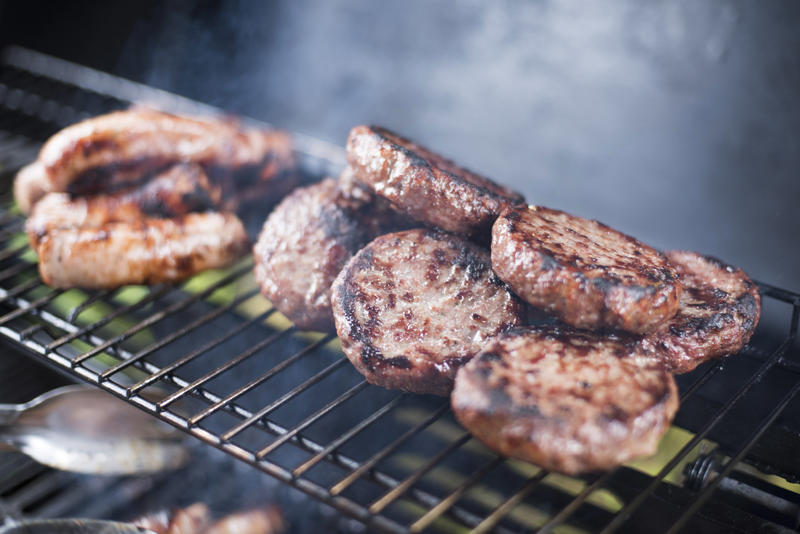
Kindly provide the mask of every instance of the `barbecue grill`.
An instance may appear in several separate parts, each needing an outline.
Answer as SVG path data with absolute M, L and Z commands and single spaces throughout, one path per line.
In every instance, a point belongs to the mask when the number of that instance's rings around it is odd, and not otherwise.
M 11 349 L 25 353 L 77 379 L 92 383 L 236 458 L 382 532 L 619 532 L 792 532 L 800 526 L 800 422 L 797 394 L 800 389 L 800 352 L 797 341 L 800 295 L 759 282 L 764 308 L 763 320 L 750 344 L 740 354 L 678 377 L 682 406 L 655 459 L 637 461 L 608 473 L 573 477 L 549 473 L 526 463 L 499 457 L 477 442 L 453 420 L 447 400 L 386 390 L 367 384 L 342 355 L 335 336 L 298 331 L 260 296 L 251 275 L 250 258 L 228 270 L 204 273 L 178 286 L 130 287 L 107 291 L 57 290 L 43 285 L 23 231 L 24 220 L 14 206 L 10 189 L 15 170 L 34 159 L 42 142 L 62 127 L 90 116 L 144 101 L 175 112 L 219 113 L 212 107 L 14 46 L 3 53 L 0 80 L 0 337 Z M 296 141 L 304 177 L 309 181 L 336 174 L 344 165 L 343 149 L 298 134 Z M 254 225 L 264 220 L 262 213 L 253 215 Z

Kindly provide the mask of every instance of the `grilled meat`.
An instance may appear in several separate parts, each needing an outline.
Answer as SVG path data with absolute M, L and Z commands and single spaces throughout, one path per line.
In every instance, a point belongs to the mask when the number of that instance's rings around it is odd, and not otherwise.
M 488 252 L 457 236 L 423 228 L 379 236 L 355 255 L 336 278 L 332 290 L 332 303 L 336 327 L 344 352 L 357 369 L 373 384 L 414 392 L 448 395 L 456 370 L 481 349 L 490 338 L 523 322 L 524 306 L 492 272 Z
M 263 509 L 254 509 L 242 512 L 231 514 L 217 521 L 201 534 L 272 534 L 283 532 L 286 526 L 279 508 L 274 506 Z
M 492 265 L 496 273 L 524 300 L 553 314 L 568 324 L 582 328 L 614 328 L 636 333 L 651 331 L 676 314 L 682 288 L 675 271 L 668 263 L 664 255 L 632 238 L 596 221 L 584 219 L 553 209 L 532 206 L 508 208 L 497 220 L 492 231 Z
M 263 294 L 285 315 L 300 328 L 324 331 L 334 330 L 330 298 L 330 286 L 346 262 L 362 247 L 381 232 L 380 220 L 371 213 L 369 202 L 344 197 L 336 180 L 327 179 L 319 183 L 296 190 L 282 201 L 270 215 L 264 225 L 254 249 L 255 276 Z
M 355 177 L 353 169 L 348 165 L 342 172 L 338 178 L 339 184 L 339 188 L 343 197 L 358 205 L 372 203 L 377 199 L 381 199 L 381 197 L 376 197 L 367 186 L 358 181 Z
M 372 126 L 357 126 L 351 130 L 347 143 L 347 158 L 356 179 L 366 185 L 378 195 L 388 199 L 396 209 L 421 222 L 447 231 L 471 235 L 488 230 L 500 212 L 508 205 L 524 202 L 522 196 L 484 177 L 462 168 L 450 161 L 418 145 L 383 128 Z
M 201 503 L 196 503 L 186 508 L 176 509 L 170 512 L 163 511 L 137 519 L 132 522 L 135 526 L 144 527 L 158 534 L 273 534 L 284 531 L 285 526 L 280 509 L 275 506 L 262 509 L 254 509 L 234 513 L 213 522 L 210 511 L 206 505 Z
M 186 508 L 175 510 L 171 517 L 167 531 L 167 534 L 197 534 L 205 531 L 211 520 L 210 512 L 204 504 L 200 503 L 196 503 Z
M 20 169 L 15 179 L 13 189 L 15 199 L 20 210 L 24 214 L 28 214 L 35 203 L 37 202 L 49 192 L 51 187 L 44 168 L 38 160 Z
M 662 435 L 667 429 L 678 407 L 677 387 L 671 375 L 658 367 L 642 365 L 646 360 L 637 344 L 589 332 L 576 331 L 570 328 L 545 327 L 540 329 L 518 329 L 501 336 L 489 344 L 484 351 L 459 370 L 451 399 L 453 411 L 459 421 L 486 445 L 502 454 L 532 462 L 546 469 L 570 474 L 611 468 L 637 457 L 653 454 Z
M 672 373 L 687 373 L 706 360 L 737 352 L 743 348 L 752 335 L 760 317 L 760 296 L 756 286 L 742 270 L 725 264 L 716 259 L 693 252 L 681 251 L 670 251 L 665 254 L 678 273 L 684 288 L 678 313 L 657 331 L 646 336 L 642 342 L 643 346 Z
M 37 249 L 40 273 L 44 282 L 53 287 L 112 288 L 128 284 L 150 284 L 179 281 L 203 270 L 228 266 L 247 252 L 249 248 L 248 238 L 241 222 L 234 214 L 208 212 L 190 214 L 168 219 L 144 218 L 136 222 L 110 222 L 97 227 L 57 228 L 49 230 L 39 240 Z
M 138 180 L 150 173 L 177 162 L 190 162 L 201 164 L 212 179 L 235 190 L 229 179 L 231 174 L 242 173 L 248 183 L 268 180 L 283 170 L 294 167 L 290 138 L 286 134 L 241 128 L 235 121 L 215 119 L 195 119 L 142 108 L 136 108 L 95 117 L 65 128 L 49 139 L 40 152 L 38 160 L 43 167 L 50 184 L 49 191 L 80 193 L 104 193 Z
M 243 254 L 248 242 L 242 223 L 233 214 L 209 212 L 216 209 L 231 210 L 258 194 L 283 195 L 296 177 L 290 138 L 282 132 L 244 129 L 234 120 L 188 118 L 140 108 L 101 115 L 66 128 L 50 138 L 42 149 L 36 162 L 19 172 L 14 188 L 18 203 L 24 212 L 49 191 L 41 207 L 34 210 L 27 226 L 30 239 L 40 256 L 40 272 L 45 282 L 60 287 L 108 288 L 130 283 L 176 282 L 203 269 L 226 266 Z
M 210 183 L 201 167 L 193 164 L 179 164 L 173 166 L 143 186 L 119 193 L 72 198 L 67 193 L 49 193 L 35 205 L 26 223 L 26 228 L 31 244 L 35 248 L 41 238 L 50 230 L 60 228 L 96 228 L 110 222 L 138 222 L 147 217 L 169 217 L 216 209 L 221 200 L 220 189 Z

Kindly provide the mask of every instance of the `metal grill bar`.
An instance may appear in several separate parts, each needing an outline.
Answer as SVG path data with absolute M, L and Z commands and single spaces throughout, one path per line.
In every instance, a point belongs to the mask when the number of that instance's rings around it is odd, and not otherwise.
M 215 309 L 194 321 L 181 330 L 176 331 L 148 347 L 146 350 L 141 351 L 132 357 L 124 360 L 99 374 L 101 381 L 105 380 L 148 355 L 176 340 L 190 333 L 205 324 L 219 317 L 249 299 L 258 294 L 258 290 L 254 289 L 236 298 L 229 304 Z
M 189 426 L 193 426 L 197 424 L 205 418 L 216 412 L 223 407 L 262 384 L 299 359 L 312 352 L 332 339 L 333 336 L 326 336 L 292 355 L 265 373 L 238 389 L 219 401 L 213 404 L 198 414 L 188 419 Z M 271 310 L 260 316 L 262 319 L 270 314 L 275 310 Z
M 10 467 L 10 471 L 7 471 L 4 477 L 0 482 L 0 493 L 8 492 L 12 488 L 31 478 L 45 471 L 43 467 L 26 458 L 21 459 L 17 458 L 18 462 L 14 465 Z
M 24 222 L 21 220 L 17 220 L 7 225 L 0 231 L 0 240 L 6 240 L 21 232 L 23 230 Z M 5 277 L 3 275 L 0 279 Z
M 449 402 L 443 404 L 426 419 L 397 438 L 383 449 L 374 455 L 368 460 L 361 464 L 358 468 L 336 484 L 330 490 L 331 495 L 338 495 L 369 470 L 386 457 L 393 452 L 409 439 L 420 433 L 447 412 L 449 408 Z
M 372 424 L 394 409 L 407 395 L 404 393 L 394 398 L 383 406 L 358 423 L 348 431 L 332 441 L 328 446 L 296 468 L 292 473 L 293 477 L 298 477 L 325 458 L 348 441 Z
M 706 437 L 711 430 L 747 393 L 754 384 L 761 381 L 764 376 L 775 364 L 791 343 L 788 339 L 758 370 L 733 396 L 729 401 L 725 404 L 712 416 L 704 427 L 696 433 L 694 437 L 675 455 L 650 483 L 643 492 L 621 510 L 612 521 L 600 534 L 607 534 L 615 531 L 629 518 L 632 513 L 642 505 L 646 498 L 650 496 L 658 484 L 700 441 Z
M 472 530 L 472 534 L 482 534 L 488 532 L 528 495 L 533 489 L 548 473 L 542 470 L 530 478 L 518 491 L 499 506 L 494 511 Z
M 81 303 L 71 309 L 66 316 L 67 320 L 72 323 L 76 322 L 79 315 L 93 304 L 107 300 L 118 290 L 115 289 L 111 289 L 107 290 L 102 290 L 91 295 Z M 115 310 L 115 311 L 105 317 L 117 317 L 113 314 L 119 310 Z M 131 311 L 127 306 L 122 309 L 126 309 L 125 313 Z M 49 347 L 53 347 L 55 345 L 50 343 Z M 151 289 L 150 294 L 154 293 Z
M 116 307 L 114 291 L 90 292 L 64 313 L 61 290 L 45 290 L 39 277 L 23 278 L 37 267 L 24 259 L 28 249 L 8 240 L 21 235 L 23 219 L 0 207 L 0 239 L 7 247 L 0 251 L 0 300 L 13 308 L 0 318 L 0 334 L 76 376 L 84 378 L 204 440 L 383 532 L 422 531 L 445 514 L 462 526 L 505 532 L 504 518 L 530 529 L 512 512 L 548 474 L 542 471 L 524 481 L 518 473 L 512 477 L 517 489 L 510 495 L 503 488 L 502 503 L 487 514 L 477 515 L 457 506 L 459 500 L 506 460 L 494 455 L 460 484 L 440 498 L 419 489 L 422 483 L 434 484 L 436 469 L 456 460 L 455 450 L 467 452 L 468 434 L 447 434 L 444 445 L 423 459 L 420 465 L 398 481 L 379 470 L 378 463 L 392 461 L 413 445 L 412 437 L 437 433 L 451 422 L 429 428 L 447 413 L 448 403 L 425 407 L 423 418 L 363 461 L 342 454 L 341 446 L 369 437 L 365 432 L 378 421 L 389 424 L 402 400 L 415 398 L 403 393 L 381 403 L 354 424 L 317 443 L 304 433 L 322 418 L 342 411 L 356 395 L 366 395 L 370 387 L 362 380 L 351 386 L 331 385 L 324 398 L 334 398 L 320 410 L 310 408 L 282 426 L 270 418 L 270 414 L 304 393 L 323 390 L 335 381 L 324 379 L 337 371 L 354 374 L 343 356 L 316 373 L 287 383 L 288 392 L 254 412 L 237 403 L 248 393 L 257 398 L 260 385 L 271 379 L 282 380 L 292 374 L 283 372 L 332 340 L 331 335 L 314 341 L 289 356 L 240 387 L 225 386 L 224 379 L 238 367 L 256 365 L 253 354 L 270 346 L 282 347 L 276 340 L 294 333 L 294 329 L 275 331 L 262 324 L 275 310 L 259 311 L 255 317 L 239 317 L 240 306 L 258 291 L 238 288 L 224 306 L 209 300 L 214 291 L 228 287 L 251 269 L 248 264 L 197 293 L 187 294 L 179 288 L 158 287 L 137 302 Z M 5 56 L 15 67 L 0 73 L 0 130 L 0 157 L 6 167 L 28 163 L 38 147 L 30 139 L 41 140 L 59 127 L 87 115 L 85 108 L 122 107 L 126 100 L 162 101 L 164 108 L 193 113 L 218 113 L 217 109 L 17 48 Z M 705 437 L 716 431 L 724 417 L 770 369 L 797 373 L 800 366 L 788 356 L 793 340 L 779 340 L 777 352 L 758 346 L 745 350 L 747 358 L 761 362 L 758 370 L 706 420 L 693 423 L 694 439 L 669 460 L 656 477 L 649 477 L 645 491 L 615 515 L 606 528 L 622 523 L 664 483 L 664 477 Z M 610 483 L 614 474 L 626 475 L 627 469 L 598 477 L 576 494 L 547 486 L 541 493 L 555 491 L 563 505 L 556 509 L 540 531 L 549 532 L 574 514 L 582 526 L 586 520 L 584 505 L 592 494 Z M 309 165 L 309 175 L 333 172 L 345 162 L 340 148 L 298 136 L 301 160 Z M 156 365 L 168 345 L 189 342 L 193 333 L 214 320 L 235 318 L 230 327 L 210 341 L 191 344 L 166 365 Z M 182 322 L 176 329 L 132 352 L 125 349 L 129 338 L 161 321 Z M 265 335 L 255 346 L 231 350 L 233 359 L 216 360 L 220 348 L 248 328 L 264 328 Z M 789 338 L 795 336 L 800 308 L 800 295 L 760 282 L 762 296 L 793 305 Z M 324 459 L 346 470 L 346 474 L 329 488 L 303 477 Z M 386 489 L 370 504 L 341 494 L 362 477 Z M 281 466 L 269 454 L 288 443 L 312 454 L 293 469 Z M 682 403 L 707 384 L 716 384 L 729 373 L 720 365 L 711 367 L 681 393 Z M 277 438 L 258 450 L 248 450 L 234 438 L 250 427 Z M 235 426 L 218 435 L 199 423 L 222 410 L 238 419 Z M 738 451 L 726 466 L 733 469 L 772 423 L 759 422 L 759 434 L 729 450 Z M 112 313 L 87 325 L 73 324 L 96 303 L 113 306 Z M 157 403 L 140 396 L 143 389 L 161 382 L 178 389 Z M 180 398 L 206 403 L 189 417 L 171 406 Z M 113 378 L 130 367 L 146 374 L 133 385 L 118 384 Z M 409 501 L 424 508 L 406 523 L 395 515 Z M 201 301 L 212 308 L 188 322 L 183 311 Z M 685 511 L 683 518 L 690 518 L 712 494 L 711 490 L 701 495 L 703 502 Z M 62 72 L 69 80 L 53 81 L 52 72 Z M 72 88 L 62 102 L 58 92 L 62 87 Z M 192 380 L 181 374 L 198 371 L 202 377 Z M 145 306 L 153 306 L 155 311 L 141 320 Z M 126 322 L 135 317 L 134 326 L 117 333 Z M 203 369 L 200 355 L 214 363 Z M 109 354 L 118 362 L 92 357 Z M 0 201 L 11 202 L 10 194 L 3 195 Z M 21 297 L 35 288 L 30 299 Z
M 36 501 L 41 499 L 64 485 L 66 478 L 70 476 L 63 472 L 51 471 L 39 477 L 29 484 L 23 489 L 15 493 L 9 502 L 13 507 L 24 510 Z
M 272 452 L 312 424 L 326 415 L 336 408 L 362 391 L 369 385 L 366 381 L 362 381 L 349 389 L 344 393 L 321 409 L 309 416 L 296 426 L 277 439 L 269 445 L 257 452 L 256 458 L 260 460 Z
M 60 290 L 56 290 L 45 296 L 24 305 L 0 317 L 0 325 L 3 325 L 11 321 L 27 314 L 31 314 L 40 308 L 48 304 L 63 294 L 66 291 Z
M 776 299 L 796 306 L 800 306 L 800 295 L 758 280 L 753 281 L 758 285 L 760 293 L 764 296 Z
M 270 309 L 260 315 L 249 320 L 235 328 L 230 330 L 225 334 L 197 349 L 187 354 L 181 358 L 157 371 L 152 372 L 148 377 L 129 387 L 126 392 L 129 397 L 136 394 L 142 389 L 151 385 L 164 378 L 176 370 L 194 359 L 218 346 L 230 338 L 241 332 L 250 326 L 269 317 L 276 310 Z M 150 352 L 148 348 L 144 350 Z
M 278 332 L 267 338 L 250 349 L 229 360 L 224 364 L 211 371 L 175 392 L 156 404 L 157 411 L 161 411 L 190 392 L 196 389 L 226 371 L 236 366 L 260 351 L 263 348 L 273 343 L 277 340 L 292 333 L 295 329 L 291 328 L 280 332 Z
M 503 457 L 495 457 L 473 474 L 438 504 L 430 509 L 428 512 L 411 525 L 409 530 L 414 533 L 420 532 L 426 528 L 450 508 L 470 489 L 483 479 L 486 475 L 505 461 Z
M 446 447 L 427 462 L 416 471 L 397 486 L 373 503 L 369 508 L 370 513 L 376 514 L 379 513 L 403 494 L 414 484 L 432 469 L 438 465 L 445 457 L 460 447 L 472 438 L 470 433 L 464 433 L 461 437 L 452 442 Z
M 34 264 L 24 263 L 19 263 L 0 271 L 0 282 L 1 282 L 18 275 L 28 270 L 32 270 L 36 268 Z M 3 239 L 1 235 L 0 239 Z
M 613 476 L 616 470 L 612 470 L 599 477 L 592 483 L 588 485 L 569 503 L 564 507 L 536 532 L 543 534 L 550 533 L 556 527 L 561 524 L 577 510 L 583 504 L 590 495 L 608 483 Z M 680 395 L 680 403 L 683 404 L 705 383 L 723 368 L 720 364 L 709 369 L 684 392 Z
M 116 309 L 93 323 L 61 337 L 53 341 L 47 345 L 47 350 L 53 350 L 66 344 L 76 339 L 83 337 L 92 332 L 110 323 L 115 319 L 140 309 L 169 293 L 173 289 L 167 286 L 164 286 L 155 288 L 144 298 L 136 302 Z M 92 304 L 91 298 L 72 309 L 68 315 L 70 322 L 74 321 L 82 311 Z M 102 297 L 96 296 L 98 299 Z
M 24 245 L 0 251 L 0 262 L 2 262 L 15 257 L 23 253 L 28 250 L 28 245 L 26 242 Z M 0 223 L 1 226 L 4 223 Z
M 779 415 L 783 412 L 790 402 L 800 391 L 800 381 L 781 399 L 769 415 L 755 430 L 748 438 L 743 446 L 739 449 L 734 457 L 730 459 L 716 477 L 712 479 L 709 483 L 667 532 L 667 534 L 676 534 L 707 501 L 725 477 L 727 477 L 735 466 L 741 462 L 747 453 L 763 434 L 768 427 L 772 425 Z
M 342 367 L 347 360 L 341 359 L 327 366 L 327 367 L 279 398 L 252 415 L 236 426 L 221 435 L 220 438 L 223 442 L 229 441 L 236 436 L 259 420 L 263 419 L 267 415 L 329 375 L 333 372 Z
M 33 279 L 14 287 L 6 292 L 7 293 L 0 298 L 0 302 L 3 302 L 14 299 L 20 295 L 35 288 L 43 285 L 43 280 L 36 278 L 38 279 Z
M 207 297 L 219 289 L 234 282 L 234 281 L 249 272 L 249 267 L 242 267 L 227 275 L 222 279 L 201 292 L 173 304 L 143 320 L 123 333 L 115 337 L 77 357 L 73 361 L 73 365 L 79 364 L 93 357 L 148 327 L 153 325 L 171 315 Z
M 92 497 L 80 488 L 62 487 L 57 497 L 48 499 L 36 511 L 36 517 L 43 518 L 50 518 L 70 516 L 70 511 L 74 510 L 81 502 Z M 101 479 L 99 484 L 93 485 L 91 489 L 95 495 L 104 495 L 116 482 L 115 477 L 106 477 Z

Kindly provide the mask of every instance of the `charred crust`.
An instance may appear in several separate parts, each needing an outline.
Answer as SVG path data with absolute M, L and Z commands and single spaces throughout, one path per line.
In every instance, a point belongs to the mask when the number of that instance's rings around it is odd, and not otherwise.
M 373 257 L 372 251 L 364 248 L 354 259 L 344 272 L 345 276 L 338 295 L 342 311 L 349 328 L 349 337 L 352 341 L 361 345 L 361 360 L 366 368 L 372 371 L 387 360 L 379 349 L 372 343 L 373 331 L 378 325 L 377 311 L 373 306 L 368 306 L 369 321 L 365 326 L 358 321 L 356 314 L 356 301 L 368 301 L 367 297 L 360 291 L 356 289 L 356 285 L 353 281 L 354 271 L 365 269 L 372 265 Z
M 728 264 L 713 256 L 707 255 L 702 255 L 702 258 L 707 262 L 716 268 L 731 273 L 738 271 L 738 269 Z
M 359 126 L 352 129 L 348 141 L 348 159 L 354 171 L 354 176 L 372 189 L 375 193 L 388 199 L 396 210 L 432 226 L 467 235 L 479 234 L 489 228 L 504 207 L 523 202 L 522 196 L 478 174 L 459 166 L 450 160 L 388 130 L 375 126 Z M 362 153 L 356 148 L 362 141 L 368 143 L 372 150 L 368 153 Z M 378 183 L 391 181 L 391 189 L 386 191 L 374 187 Z M 401 168 L 403 173 L 387 173 L 387 168 Z M 366 161 L 380 162 L 380 170 Z
M 760 313 L 760 298 L 745 273 L 718 260 L 692 252 L 684 251 L 670 251 L 665 254 L 675 267 L 684 286 L 684 292 L 678 313 L 659 331 L 644 338 L 644 345 L 653 349 L 666 369 L 674 373 L 688 372 L 704 361 L 738 351 L 746 344 L 755 329 Z
M 115 192 L 145 182 L 168 167 L 171 162 L 159 157 L 143 157 L 136 159 L 116 162 L 112 164 L 93 167 L 84 171 L 76 176 L 66 187 L 66 191 L 74 196 L 80 196 Z M 119 176 L 130 176 L 127 180 L 113 179 Z
M 631 237 L 611 229 L 607 225 L 548 208 L 519 206 L 505 210 L 493 228 L 492 243 L 492 266 L 501 278 L 519 295 L 530 304 L 547 310 L 566 322 L 581 328 L 618 328 L 637 333 L 652 331 L 676 312 L 681 289 L 674 272 L 663 255 Z
M 383 386 L 421 393 L 449 394 L 456 373 L 478 350 L 473 339 L 477 331 L 488 338 L 522 321 L 514 315 L 524 308 L 512 295 L 500 293 L 490 284 L 488 257 L 482 260 L 480 250 L 473 244 L 464 245 L 464 238 L 430 230 L 419 228 L 380 237 L 357 253 L 339 275 L 334 289 L 335 317 L 340 336 L 347 340 L 345 353 L 370 382 Z M 430 336 L 432 332 L 437 332 L 438 310 L 432 318 L 429 311 L 456 301 L 475 298 L 475 292 L 483 292 L 493 300 L 486 312 L 459 306 L 459 318 L 454 329 L 445 328 L 440 343 Z M 405 279 L 402 285 L 396 277 L 395 264 L 410 261 L 412 281 Z M 453 267 L 457 268 L 457 283 L 453 285 L 449 273 L 446 280 L 441 279 L 446 269 L 448 274 Z M 396 349 L 390 344 L 401 340 L 409 345 Z M 444 293 L 439 290 L 440 283 L 452 288 Z M 434 299 L 430 309 L 425 304 L 428 298 Z M 420 282 L 418 293 L 413 280 Z M 423 307 L 406 304 L 421 302 Z
M 538 264 L 539 269 L 545 272 L 553 271 L 559 268 L 560 264 L 551 256 L 543 253 L 539 253 L 538 256 L 539 261 Z
M 479 361 L 482 363 L 487 362 L 491 363 L 492 362 L 496 362 L 501 360 L 501 356 L 496 352 L 485 352 L 479 356 Z
M 478 257 L 472 247 L 467 242 L 463 242 L 459 248 L 456 260 L 456 264 L 460 266 L 467 274 L 471 280 L 479 280 L 490 267 L 488 263 L 481 258 Z
M 613 467 L 648 452 L 668 425 L 677 407 L 677 395 L 673 379 L 664 371 L 639 365 L 630 351 L 626 355 L 612 354 L 608 350 L 622 350 L 612 338 L 561 327 L 534 329 L 517 329 L 498 338 L 486 351 L 464 367 L 457 376 L 452 404 L 455 417 L 490 447 L 505 455 L 533 462 L 547 469 L 570 474 Z M 576 349 L 587 343 L 600 352 L 587 357 Z M 572 335 L 573 339 L 562 347 L 552 344 Z M 569 440 L 576 447 L 562 448 L 564 440 Z M 633 389 L 639 390 L 630 399 L 627 393 Z M 578 376 L 571 374 L 577 365 Z
M 488 411 L 490 415 L 499 414 L 522 414 L 523 406 L 515 404 L 503 387 L 489 387 L 487 391 L 488 395 L 488 403 L 489 407 Z M 531 407 L 523 407 L 527 409 Z
M 747 332 L 752 332 L 755 328 L 755 324 L 758 319 L 760 312 L 760 307 L 756 298 L 750 293 L 746 293 L 736 301 L 734 308 L 736 313 L 743 319 L 742 328 Z
M 351 215 L 335 205 L 326 205 L 320 210 L 318 222 L 326 239 L 334 240 L 343 246 L 351 253 L 355 252 L 367 241 L 367 237 Z

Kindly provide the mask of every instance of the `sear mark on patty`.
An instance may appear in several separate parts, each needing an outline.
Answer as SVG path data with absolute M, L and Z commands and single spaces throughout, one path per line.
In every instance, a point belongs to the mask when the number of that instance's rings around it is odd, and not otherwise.
M 341 269 L 354 254 L 374 237 L 384 231 L 391 221 L 376 213 L 369 199 L 360 200 L 344 196 L 336 179 L 327 179 L 319 183 L 296 190 L 282 201 L 270 215 L 264 224 L 254 249 L 255 275 L 263 294 L 286 316 L 300 328 L 322 331 L 332 331 L 334 327 L 330 303 L 330 286 Z
M 399 211 L 424 224 L 452 232 L 471 235 L 487 231 L 502 209 L 509 205 L 522 203 L 525 199 L 521 195 L 482 176 L 465 169 L 419 145 L 383 128 L 375 126 L 357 126 L 351 130 L 347 143 L 347 157 L 355 178 L 378 196 L 386 199 Z
M 569 327 L 544 327 L 513 330 L 497 338 L 458 372 L 451 400 L 453 411 L 461 424 L 492 449 L 506 455 L 532 462 L 546 469 L 571 474 L 612 468 L 637 457 L 653 454 L 660 438 L 667 429 L 678 406 L 677 388 L 671 375 L 648 360 L 635 340 L 576 330 Z
M 609 328 L 641 333 L 653 330 L 676 313 L 682 287 L 675 272 L 664 255 L 631 237 L 616 231 L 601 223 L 543 207 L 509 207 L 497 220 L 492 231 L 492 266 L 500 278 L 510 285 L 518 295 L 532 305 L 549 312 L 570 325 L 586 329 Z
M 687 251 L 670 251 L 665 254 L 677 271 L 684 288 L 677 314 L 656 331 L 643 338 L 642 345 L 672 373 L 688 372 L 707 360 L 738 352 L 751 338 L 760 317 L 760 297 L 757 287 L 743 271 L 710 257 Z
M 522 323 L 526 308 L 491 271 L 489 256 L 486 251 L 456 235 L 425 229 L 414 229 L 378 237 L 355 255 L 339 275 L 333 285 L 332 302 L 336 326 L 344 352 L 357 369 L 372 383 L 386 387 L 420 393 L 448 394 L 457 369 L 475 354 L 494 336 Z

